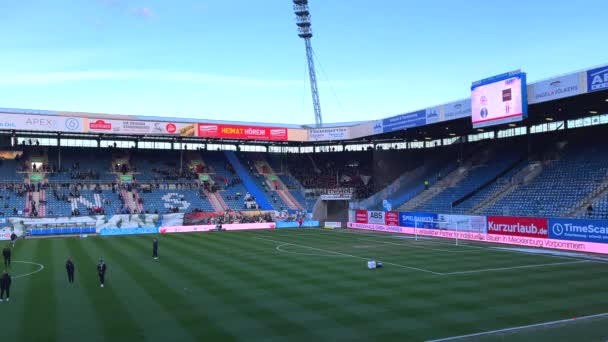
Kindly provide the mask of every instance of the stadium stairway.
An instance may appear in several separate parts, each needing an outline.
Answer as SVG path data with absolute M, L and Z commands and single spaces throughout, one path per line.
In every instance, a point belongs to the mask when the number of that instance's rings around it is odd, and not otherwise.
M 123 202 L 126 208 L 128 208 L 131 213 L 134 213 L 137 209 L 138 211 L 138 204 L 135 199 L 135 193 L 133 188 L 132 193 L 131 193 L 126 190 L 127 189 L 121 188 L 120 192 L 122 197 Z
M 215 212 L 228 211 L 229 207 L 222 197 L 218 192 L 210 192 L 203 188 L 203 192 L 207 198 L 213 208 Z M 189 160 L 189 168 L 196 171 L 198 177 L 199 176 L 206 173 L 201 171 L 206 167 L 210 169 L 212 168 L 206 164 L 204 160 L 200 158 L 200 153 L 190 151 L 187 155 L 187 159 Z M 213 177 L 209 177 L 207 181 L 212 187 L 215 183 Z M 202 184 L 200 180 L 198 180 L 197 183 L 200 187 Z
M 571 210 L 567 213 L 566 217 L 576 217 L 595 216 L 593 211 L 587 215 L 587 207 L 590 205 L 595 208 L 595 207 L 602 208 L 601 201 L 607 197 L 608 193 L 608 176 L 607 179 L 603 180 L 589 195 L 584 198 Z M 601 218 L 605 218 L 604 213 L 600 213 Z
M 238 158 L 235 152 L 231 151 L 223 151 L 226 158 L 230 163 L 239 177 L 240 177 L 248 192 L 255 197 L 258 204 L 262 210 L 273 210 L 273 207 L 268 200 L 264 193 L 257 185 L 254 179 L 251 175 L 242 164 Z
M 287 189 L 287 187 L 278 175 L 266 160 L 259 160 L 255 162 L 255 166 L 258 172 L 265 177 L 265 181 L 270 189 L 272 189 L 282 200 L 286 204 L 289 209 L 296 210 L 303 210 L 304 208 L 292 195 Z
M 411 211 L 418 207 L 422 206 L 444 191 L 448 188 L 460 182 L 466 177 L 467 171 L 471 166 L 471 161 L 469 161 L 454 170 L 436 183 L 412 198 L 408 201 L 398 207 L 398 211 L 405 211 L 403 212 Z
M 486 209 L 492 206 L 497 202 L 517 189 L 521 185 L 529 182 L 542 173 L 543 167 L 542 163 L 533 163 L 528 164 L 512 176 L 511 180 L 503 182 L 498 181 L 486 189 L 486 194 L 481 193 L 475 198 L 470 199 L 476 202 L 468 212 L 472 214 L 479 214 L 484 213 Z

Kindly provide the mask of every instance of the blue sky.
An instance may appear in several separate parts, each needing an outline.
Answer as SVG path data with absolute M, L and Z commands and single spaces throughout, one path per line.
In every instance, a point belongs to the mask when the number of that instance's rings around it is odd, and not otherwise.
M 297 36 L 291 0 L 58 0 L 20 1 L 0 0 L 0 107 L 4 107 L 201 118 L 302 124 L 314 122 L 305 62 L 304 43 Z M 527 72 L 529 82 L 608 62 L 605 21 L 608 4 L 605 0 L 585 0 L 584 5 L 562 0 L 509 1 L 393 0 L 310 0 L 314 30 L 313 46 L 318 58 L 317 68 L 324 122 L 336 122 L 377 119 L 467 97 L 472 81 L 519 68 Z

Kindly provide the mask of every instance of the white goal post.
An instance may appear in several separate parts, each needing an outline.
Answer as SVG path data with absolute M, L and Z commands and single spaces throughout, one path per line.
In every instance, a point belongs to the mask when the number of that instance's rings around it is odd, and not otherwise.
M 484 226 L 466 219 L 459 219 L 442 220 L 414 220 L 415 226 L 415 240 L 418 241 L 420 237 L 448 239 L 453 239 L 456 245 L 459 245 L 458 233 L 463 232 L 484 233 Z M 455 232 L 454 238 L 444 237 L 436 237 L 419 236 L 417 228 L 418 229 L 446 230 Z

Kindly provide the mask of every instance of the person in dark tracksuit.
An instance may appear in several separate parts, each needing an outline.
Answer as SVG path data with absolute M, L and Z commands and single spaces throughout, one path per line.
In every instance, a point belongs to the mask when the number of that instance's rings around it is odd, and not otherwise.
M 4 263 L 5 267 L 9 268 L 11 265 L 11 250 L 8 246 L 4 248 L 2 253 L 4 258 Z
M 11 239 L 12 245 L 14 249 L 15 245 L 17 239 L 17 235 L 13 232 L 10 237 Z
M 99 264 L 98 262 L 97 269 L 100 283 L 100 287 L 104 288 L 105 279 L 105 275 L 107 267 L 103 259 L 100 259 Z
M 75 266 L 71 258 L 68 258 L 67 262 L 66 263 L 66 269 L 69 283 L 74 283 L 74 280 Z
M 153 257 L 156 261 L 158 258 L 158 241 L 155 237 L 153 240 Z
M 4 272 L 0 278 L 0 302 L 3 301 L 5 293 L 6 293 L 7 302 L 10 301 L 10 294 L 11 278 L 7 271 L 4 271 Z

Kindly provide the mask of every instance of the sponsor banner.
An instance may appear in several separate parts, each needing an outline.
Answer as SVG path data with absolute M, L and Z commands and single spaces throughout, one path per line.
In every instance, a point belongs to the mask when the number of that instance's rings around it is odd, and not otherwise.
M 348 228 L 399 233 L 414 235 L 443 238 L 465 240 L 499 244 L 516 245 L 531 247 L 555 249 L 583 252 L 594 253 L 608 254 L 608 244 L 600 243 L 573 241 L 568 241 L 552 239 L 526 237 L 503 235 L 486 234 L 471 232 L 460 232 L 448 230 L 426 229 L 420 229 L 400 227 L 394 227 L 383 225 L 374 225 L 348 222 Z
M 471 118 L 471 99 L 467 99 L 450 103 L 444 105 L 444 120 L 447 121 L 462 118 Z
M 382 120 L 382 125 L 383 133 L 390 132 L 412 128 L 422 126 L 426 124 L 426 110 L 421 110 L 419 111 L 403 114 L 388 118 Z
M 336 222 L 326 221 L 324 225 L 324 228 L 329 229 L 335 229 L 342 228 L 342 223 L 340 222 Z
M 143 227 L 139 228 L 103 228 L 99 229 L 99 235 L 104 236 L 127 235 L 151 234 L 157 234 L 160 230 L 156 227 Z
M 39 131 L 64 132 L 73 132 L 81 133 L 83 130 L 83 120 L 80 118 L 43 115 L 12 114 L 8 113 L 0 113 L 0 129 Z
M 399 212 L 399 226 L 406 227 L 431 228 L 437 228 L 437 214 L 429 213 L 403 212 Z
M 280 222 L 276 222 L 276 228 L 299 228 L 299 222 L 291 221 L 278 221 Z M 302 228 L 320 227 L 320 222 L 318 221 L 303 221 L 302 224 Z
M 311 129 L 309 132 L 309 141 L 323 141 L 342 140 L 346 140 L 350 139 L 350 131 L 348 127 L 337 127 L 335 128 L 331 128 Z
M 367 223 L 374 224 L 385 224 L 385 212 L 381 211 L 368 211 Z
M 351 200 L 352 198 L 352 194 L 323 194 L 325 195 L 321 195 L 320 198 L 322 200 L 332 201 L 343 200 Z
M 198 124 L 198 130 L 197 137 L 230 139 L 261 140 L 282 141 L 288 141 L 288 132 L 287 128 L 277 128 L 257 126 L 246 126 L 219 124 Z
M 532 84 L 532 92 L 529 96 L 529 103 L 533 104 L 577 95 L 583 93 L 580 81 L 579 74 L 576 73 L 536 83 Z
M 366 210 L 356 210 L 356 211 L 355 221 L 358 223 L 368 223 L 368 214 Z
M 608 65 L 603 67 L 594 69 L 587 71 L 587 84 L 588 92 L 593 92 L 608 89 Z
M 485 216 L 457 215 L 438 214 L 437 220 L 439 229 L 450 230 L 465 231 L 483 233 L 487 233 L 487 222 Z
M 439 122 L 444 121 L 444 115 L 443 110 L 444 110 L 443 106 L 436 106 L 438 107 L 433 107 L 426 109 L 426 123 L 427 125 Z
M 504 235 L 526 237 L 537 238 L 548 239 L 548 220 L 544 218 L 514 217 L 488 216 L 487 219 L 487 228 L 489 234 Z
M 85 119 L 84 132 L 115 134 L 131 134 L 154 135 L 177 135 L 185 137 L 194 137 L 196 133 L 196 124 L 148 121 L 125 120 L 105 119 L 98 119 L 92 118 L 90 119 Z
M 589 242 L 602 243 L 608 243 L 608 220 L 596 220 L 574 219 L 549 219 L 549 239 L 568 240 Z
M 160 227 L 158 232 L 161 234 L 175 233 L 198 232 L 205 232 L 212 231 L 216 229 L 216 225 L 196 225 L 194 226 L 182 226 Z M 236 224 L 223 224 L 222 229 L 230 231 L 235 230 L 267 229 L 272 229 L 276 228 L 276 224 L 273 222 L 269 223 L 258 223 Z
M 397 212 L 392 212 L 388 211 L 390 212 L 385 212 L 385 224 L 391 226 L 399 226 L 399 213 Z

